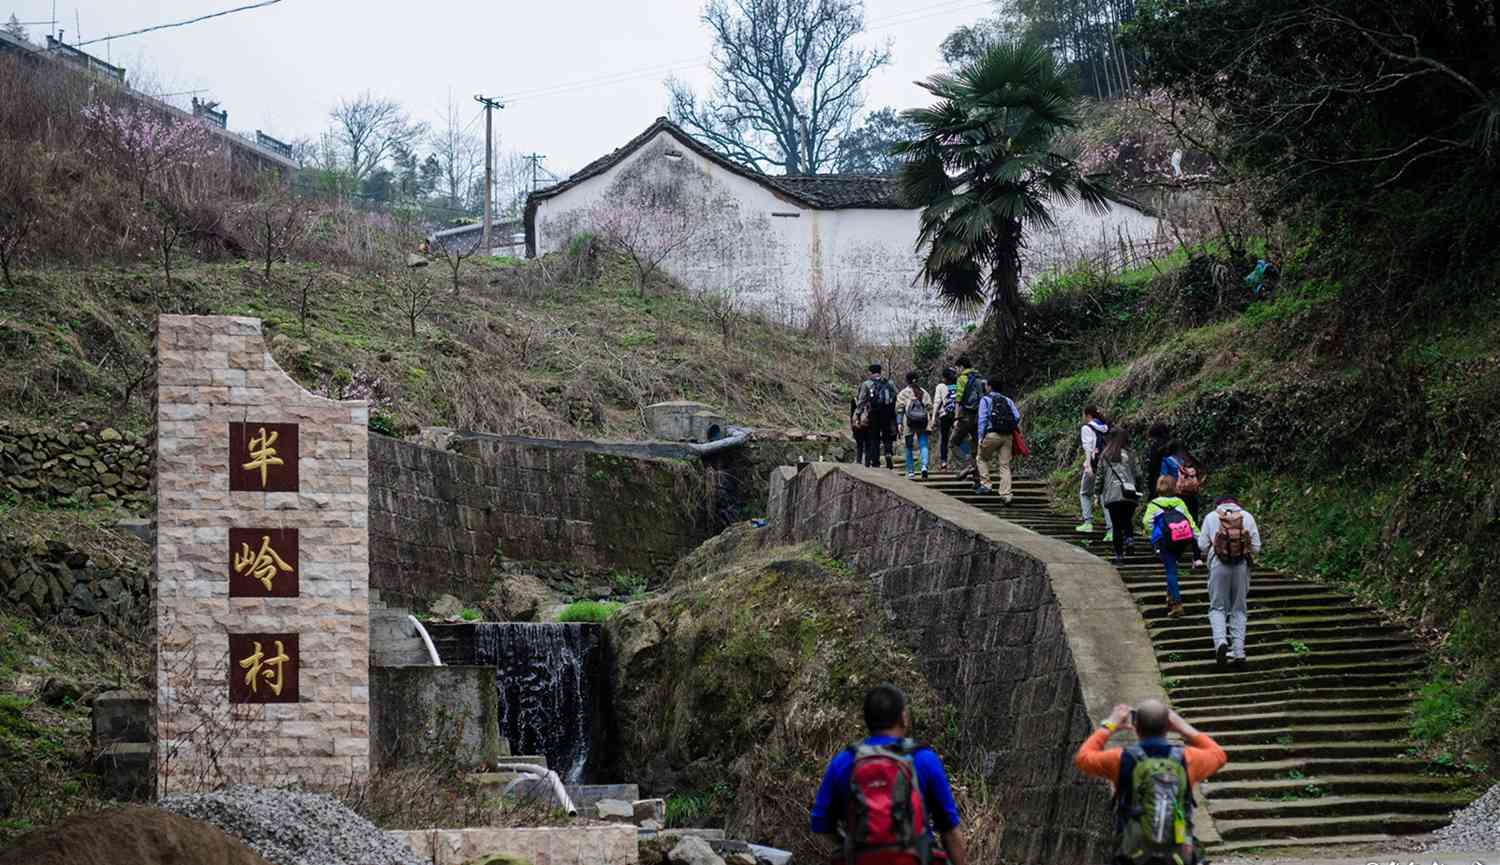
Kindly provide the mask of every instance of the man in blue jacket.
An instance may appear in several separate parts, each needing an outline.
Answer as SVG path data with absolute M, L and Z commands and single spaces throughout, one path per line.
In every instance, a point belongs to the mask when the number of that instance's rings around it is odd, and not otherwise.
M 975 494 L 982 495 L 997 491 L 1003 504 L 1008 505 L 1013 501 L 1011 465 L 1014 432 L 1020 422 L 1020 414 L 1013 401 L 994 388 L 995 377 L 985 381 L 985 395 L 980 401 L 978 425 L 978 447 L 976 461 L 978 472 Z M 990 483 L 992 467 L 998 469 L 999 479 L 998 490 L 992 490 Z
M 941 759 L 929 748 L 921 747 L 905 738 L 910 722 L 905 694 L 894 685 L 883 684 L 866 693 L 863 716 L 870 735 L 857 745 L 838 753 L 829 764 L 811 809 L 811 828 L 814 833 L 826 835 L 844 848 L 846 865 L 920 865 L 935 830 L 948 860 L 955 865 L 967 865 L 967 858 L 959 825 L 960 818 Z M 841 822 L 845 833 L 849 834 L 850 800 L 855 789 L 857 760 L 863 767 L 867 760 L 871 763 L 882 761 L 897 763 L 908 760 L 917 780 L 926 826 L 918 852 L 891 845 L 862 847 L 838 835 Z M 866 827 L 877 827 L 892 820 L 889 805 L 874 804 L 876 796 L 867 797 L 867 809 L 878 811 L 884 806 L 885 814 L 865 815 Z M 864 768 L 859 775 L 867 778 Z

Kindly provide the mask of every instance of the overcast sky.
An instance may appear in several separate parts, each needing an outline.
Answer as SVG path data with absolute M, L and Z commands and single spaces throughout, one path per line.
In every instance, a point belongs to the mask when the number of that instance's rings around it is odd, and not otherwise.
M 478 117 L 474 93 L 502 96 L 509 106 L 496 116 L 501 149 L 545 153 L 547 167 L 562 176 L 625 142 L 666 111 L 664 79 L 672 73 L 702 88 L 709 80 L 703 63 L 711 44 L 699 17 L 703 0 L 544 0 L 530 3 L 464 0 L 283 0 L 275 5 L 169 30 L 94 44 L 83 49 L 126 68 L 133 81 L 150 82 L 168 92 L 206 89 L 201 98 L 220 100 L 234 130 L 260 130 L 284 140 L 316 135 L 326 127 L 328 109 L 339 99 L 367 90 L 399 99 L 416 116 L 437 125 L 450 95 L 461 102 L 466 123 Z M 890 42 L 895 57 L 867 86 L 867 108 L 924 104 L 925 93 L 911 83 L 939 69 L 938 44 L 954 27 L 980 19 L 990 11 L 989 0 L 866 0 L 867 44 Z M 88 40 L 247 4 L 255 0 L 58 0 L 55 14 L 67 41 Z M 45 21 L 53 16 L 54 0 L 0 0 L 0 20 L 13 11 L 22 22 Z M 33 41 L 41 42 L 48 26 L 28 27 Z

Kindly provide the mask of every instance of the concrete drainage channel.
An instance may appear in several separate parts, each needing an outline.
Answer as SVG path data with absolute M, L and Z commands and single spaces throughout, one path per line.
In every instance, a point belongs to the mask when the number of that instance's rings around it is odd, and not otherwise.
M 1206 573 L 1181 570 L 1186 616 L 1167 618 L 1160 563 L 1147 545 L 1139 544 L 1118 570 L 1145 619 L 1166 689 L 1174 706 L 1227 750 L 1230 764 L 1202 789 L 1214 828 L 1200 835 L 1212 852 L 1379 843 L 1398 835 L 1428 832 L 1448 823 L 1452 812 L 1470 802 L 1467 777 L 1408 756 L 1407 722 L 1415 683 L 1428 668 L 1422 651 L 1404 632 L 1332 587 L 1260 568 L 1252 577 L 1247 650 L 1251 663 L 1243 672 L 1216 666 L 1208 627 Z M 1052 510 L 1042 481 L 1017 481 L 1013 505 L 1006 507 L 994 496 L 973 496 L 973 485 L 942 474 L 922 483 L 999 517 L 1061 540 L 1086 542 L 1089 550 L 1104 559 L 1113 553 L 1100 531 L 1087 536 L 1076 533 L 1074 519 Z

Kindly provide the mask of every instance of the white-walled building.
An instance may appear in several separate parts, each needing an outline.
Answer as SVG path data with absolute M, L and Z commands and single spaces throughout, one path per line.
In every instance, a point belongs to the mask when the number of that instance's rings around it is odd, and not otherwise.
M 847 327 L 867 339 L 902 342 L 914 329 L 932 322 L 951 327 L 959 322 L 917 278 L 921 260 L 915 249 L 919 210 L 897 203 L 894 178 L 847 175 L 770 176 L 734 162 L 707 147 L 663 117 L 630 142 L 588 165 L 560 184 L 533 193 L 528 200 L 524 224 L 529 257 L 563 249 L 576 232 L 608 210 L 611 193 L 627 183 L 692 184 L 712 191 L 696 199 L 707 221 L 721 222 L 732 242 L 690 244 L 669 257 L 661 267 L 692 291 L 729 291 L 773 318 L 798 326 L 816 318 L 836 328 Z M 1144 240 L 1155 234 L 1157 219 L 1124 205 L 1102 217 L 1070 212 L 1058 224 L 1068 227 L 1068 235 L 1032 239 L 1038 250 L 1071 246 L 1069 234 L 1076 232 L 1080 242 L 1108 235 L 1112 243 L 1120 231 Z

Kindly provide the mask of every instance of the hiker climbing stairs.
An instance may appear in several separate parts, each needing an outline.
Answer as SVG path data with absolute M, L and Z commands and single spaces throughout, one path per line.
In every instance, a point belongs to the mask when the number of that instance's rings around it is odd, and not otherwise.
M 1248 666 L 1242 669 L 1216 664 L 1208 622 L 1207 572 L 1182 565 L 1180 580 L 1186 615 L 1168 618 L 1162 566 L 1147 542 L 1139 542 L 1117 571 L 1143 613 L 1171 705 L 1225 748 L 1230 763 L 1200 790 L 1214 827 L 1202 837 L 1212 851 L 1221 853 L 1262 848 L 1378 843 L 1397 835 L 1428 832 L 1448 823 L 1450 813 L 1472 800 L 1465 777 L 1414 757 L 1407 727 L 1415 685 L 1428 667 L 1422 650 L 1400 629 L 1332 587 L 1258 567 L 1252 576 L 1247 644 Z M 1079 534 L 1074 518 L 1052 510 L 1043 481 L 1016 481 L 1012 505 L 1005 506 L 996 495 L 975 496 L 972 484 L 945 473 L 920 483 L 1044 535 L 1082 544 L 1103 559 L 1113 555 L 1102 530 Z

